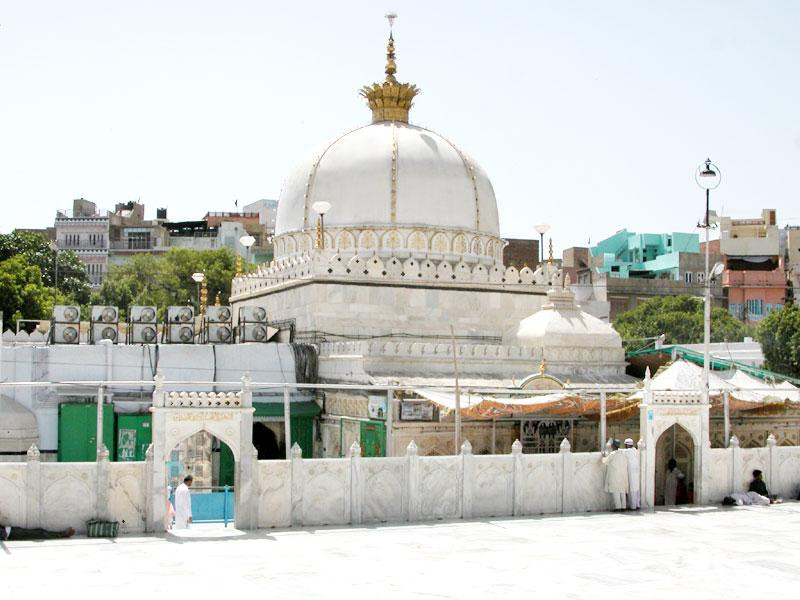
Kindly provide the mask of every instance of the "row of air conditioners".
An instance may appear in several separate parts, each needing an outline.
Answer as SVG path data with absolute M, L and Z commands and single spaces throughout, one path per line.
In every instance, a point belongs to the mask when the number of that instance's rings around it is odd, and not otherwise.
M 268 342 L 278 333 L 277 329 L 268 326 L 266 310 L 261 307 L 246 306 L 239 309 L 238 324 L 235 328 L 232 321 L 232 306 L 209 306 L 203 318 L 201 331 L 196 332 L 194 308 L 190 306 L 168 306 L 165 322 L 159 327 L 157 320 L 157 307 L 135 305 L 129 307 L 125 340 L 129 344 L 154 344 L 159 342 L 159 328 L 161 333 L 161 343 L 174 344 L 256 342 Z M 76 306 L 59 305 L 54 308 L 50 342 L 58 344 L 78 344 L 80 340 L 80 308 Z M 107 339 L 113 343 L 119 343 L 119 310 L 112 306 L 92 306 L 88 340 L 90 344 Z

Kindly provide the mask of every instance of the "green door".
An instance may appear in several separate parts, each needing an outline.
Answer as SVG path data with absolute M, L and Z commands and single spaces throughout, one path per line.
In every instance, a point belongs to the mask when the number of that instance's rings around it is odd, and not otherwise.
M 386 437 L 385 430 L 385 423 L 378 421 L 362 421 L 360 427 L 360 441 L 362 456 L 369 457 L 385 457 L 385 441 Z
M 233 454 L 228 445 L 221 441 L 220 442 L 220 452 L 219 475 L 218 486 L 234 486 L 234 480 L 235 462 Z
M 95 403 L 76 404 L 72 403 L 61 403 L 59 407 L 58 440 L 58 461 L 63 462 L 95 462 L 96 457 L 97 408 Z M 103 441 L 112 458 L 116 456 L 114 452 L 114 417 L 113 406 L 106 403 L 103 407 Z
M 298 416 L 290 415 L 290 431 L 292 444 L 297 443 L 300 447 L 302 451 L 302 458 L 313 458 L 313 417 L 309 416 Z
M 151 427 L 151 416 L 147 414 L 135 414 L 131 415 L 118 415 L 117 419 L 116 450 L 116 461 L 144 461 L 147 449 L 152 440 Z

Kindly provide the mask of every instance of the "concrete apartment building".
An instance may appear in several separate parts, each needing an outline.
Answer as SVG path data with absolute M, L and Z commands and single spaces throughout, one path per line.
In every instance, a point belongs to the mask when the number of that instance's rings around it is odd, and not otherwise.
M 632 309 L 642 302 L 657 296 L 671 296 L 685 294 L 701 297 L 705 292 L 705 256 L 700 252 L 699 235 L 688 233 L 638 234 L 623 229 L 592 247 L 575 247 L 564 250 L 562 265 L 574 286 L 605 284 L 607 299 L 610 304 L 610 320 L 614 320 L 618 314 Z M 721 282 L 713 282 L 711 288 L 713 306 L 724 307 L 725 299 Z M 710 265 L 722 259 L 720 253 L 711 252 Z
M 81 198 L 73 201 L 72 210 L 57 210 L 54 231 L 54 238 L 60 250 L 74 250 L 85 267 L 92 288 L 101 286 L 110 265 L 122 264 L 137 254 L 145 253 L 162 254 L 174 246 L 198 250 L 210 250 L 227 247 L 237 254 L 254 262 L 266 262 L 272 259 L 271 233 L 274 229 L 277 200 L 261 200 L 246 206 L 243 212 L 208 212 L 201 221 L 168 222 L 166 208 L 157 208 L 155 219 L 145 219 L 145 205 L 135 201 L 116 204 L 113 212 L 99 211 L 95 203 Z M 249 250 L 239 241 L 243 235 L 252 235 L 256 241 Z
M 746 323 L 757 324 L 772 312 L 780 309 L 787 301 L 787 277 L 784 254 L 781 250 L 781 233 L 777 224 L 776 211 L 772 209 L 763 209 L 760 218 L 740 219 L 720 217 L 720 233 L 719 248 L 723 255 L 726 268 L 723 277 L 723 283 L 730 313 Z M 796 244 L 798 239 L 793 236 L 792 241 Z
M 55 239 L 58 250 L 70 250 L 75 252 L 85 267 L 91 286 L 97 288 L 102 282 L 108 269 L 110 243 L 110 221 L 109 214 L 105 211 L 98 211 L 95 203 L 81 198 L 74 200 L 72 209 L 57 210 L 54 226 L 55 230 Z

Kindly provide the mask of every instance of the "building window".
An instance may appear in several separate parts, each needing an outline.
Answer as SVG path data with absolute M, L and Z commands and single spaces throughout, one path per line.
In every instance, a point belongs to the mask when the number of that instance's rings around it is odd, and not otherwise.
M 690 284 L 692 283 L 692 279 L 693 277 L 691 272 L 685 272 L 684 276 L 685 280 L 685 283 Z
M 747 314 L 749 319 L 754 320 L 760 319 L 763 315 L 763 300 L 759 299 L 750 299 L 746 301 L 747 310 Z
M 703 284 L 705 279 L 705 274 L 702 272 L 697 272 L 696 275 L 696 280 L 698 284 Z

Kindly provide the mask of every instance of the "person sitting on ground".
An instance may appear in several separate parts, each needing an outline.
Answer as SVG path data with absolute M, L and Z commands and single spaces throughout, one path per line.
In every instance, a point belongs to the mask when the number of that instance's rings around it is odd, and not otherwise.
M 51 531 L 40 528 L 24 528 L 13 526 L 8 526 L 0 523 L 0 541 L 40 540 L 66 538 L 72 537 L 76 531 L 71 527 L 64 530 L 56 531 Z
M 755 492 L 763 496 L 769 497 L 768 489 L 764 480 L 763 479 L 763 475 L 761 470 L 755 469 L 752 473 L 754 479 L 750 482 L 748 491 Z
M 677 504 L 678 488 L 678 484 L 679 480 L 683 480 L 685 476 L 677 466 L 677 462 L 674 458 L 670 458 L 667 464 L 667 474 L 665 479 L 664 496 L 665 497 L 664 504 L 669 506 Z

